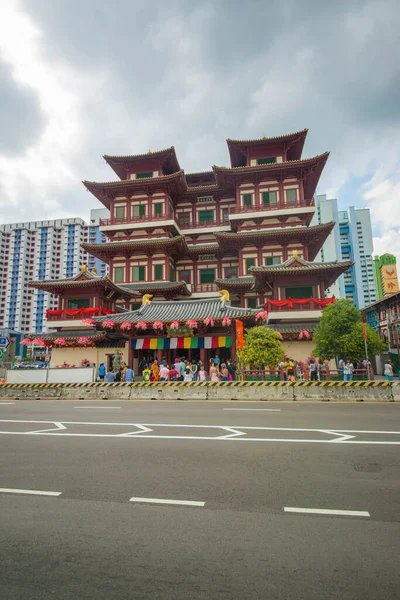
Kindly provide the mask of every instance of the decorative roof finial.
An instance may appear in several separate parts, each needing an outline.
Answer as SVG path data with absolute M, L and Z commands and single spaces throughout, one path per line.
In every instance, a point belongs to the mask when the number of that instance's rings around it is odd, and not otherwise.
M 81 267 L 81 272 L 83 273 L 87 271 L 87 264 L 85 263 L 83 263 Z
M 146 294 L 142 296 L 142 305 L 150 305 L 151 303 L 151 298 L 154 296 L 151 294 Z
M 298 252 L 297 250 L 293 250 L 292 255 L 293 258 L 297 259 L 298 257 Z
M 221 295 L 220 301 L 223 302 L 228 302 L 230 298 L 230 295 L 228 290 L 222 289 L 224 290 L 220 290 L 219 292 Z

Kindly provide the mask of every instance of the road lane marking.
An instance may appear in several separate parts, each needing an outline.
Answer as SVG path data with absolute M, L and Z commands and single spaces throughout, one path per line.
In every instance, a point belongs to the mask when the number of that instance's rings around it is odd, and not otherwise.
M 145 497 L 130 497 L 130 502 L 146 503 L 157 504 L 179 505 L 192 506 L 203 507 L 205 504 L 205 502 L 168 499 L 144 498 Z
M 262 411 L 279 412 L 282 410 L 280 409 L 257 409 L 239 408 L 225 408 L 222 410 L 231 411 Z
M 48 496 L 59 496 L 63 493 L 61 492 L 44 491 L 36 490 L 35 490 L 13 489 L 9 488 L 0 488 L 0 493 L 19 494 L 31 495 Z
M 119 409 L 122 407 L 116 406 L 94 406 L 76 406 L 73 408 L 78 409 Z
M 14 402 L 6 402 L 0 401 L 0 405 L 13 405 L 17 403 Z
M 329 515 L 344 516 L 353 516 L 370 517 L 370 513 L 367 511 L 341 510 L 329 509 L 302 508 L 298 507 L 284 507 L 284 512 L 292 513 L 311 514 Z

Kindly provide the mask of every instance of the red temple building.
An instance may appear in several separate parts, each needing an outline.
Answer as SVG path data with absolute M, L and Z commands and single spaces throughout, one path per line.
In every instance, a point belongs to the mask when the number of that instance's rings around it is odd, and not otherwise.
M 329 153 L 306 159 L 301 158 L 307 130 L 287 135 L 254 140 L 227 140 L 231 166 L 215 167 L 206 172 L 185 174 L 179 164 L 174 148 L 139 155 L 103 157 L 120 179 L 103 183 L 84 181 L 84 185 L 110 212 L 110 218 L 100 221 L 101 230 L 110 241 L 105 244 L 83 244 L 85 250 L 109 264 L 109 280 L 103 283 L 103 297 L 91 295 L 90 307 L 105 306 L 115 311 L 130 310 L 109 316 L 117 331 L 120 323 L 132 323 L 132 328 L 125 331 L 131 340 L 128 360 L 138 360 L 147 348 L 164 355 L 180 347 L 168 341 L 176 337 L 170 330 L 170 324 L 178 321 L 181 327 L 190 317 L 197 321 L 198 327 L 191 331 L 191 338 L 222 337 L 228 332 L 221 326 L 225 314 L 233 321 L 240 318 L 247 325 L 255 324 L 258 311 L 268 308 L 268 325 L 280 331 L 291 355 L 299 359 L 310 354 L 309 340 L 324 306 L 333 300 L 325 297 L 327 289 L 352 262 L 312 263 L 335 223 L 309 226 L 315 210 L 314 194 Z M 186 340 L 180 348 L 208 358 L 208 349 L 217 348 L 216 342 L 190 342 Z M 157 343 L 136 341 L 154 337 L 153 324 L 159 321 L 165 326 L 157 335 Z M 57 294 L 55 282 L 33 282 L 35 286 Z M 234 330 L 230 329 L 228 339 L 229 353 L 235 354 Z M 139 334 L 135 325 L 144 321 L 148 327 Z M 214 327 L 205 326 L 201 319 L 213 318 Z M 65 302 L 71 301 L 75 292 L 68 292 Z M 141 299 L 143 295 L 147 298 L 142 306 Z M 225 291 L 220 302 L 220 291 Z

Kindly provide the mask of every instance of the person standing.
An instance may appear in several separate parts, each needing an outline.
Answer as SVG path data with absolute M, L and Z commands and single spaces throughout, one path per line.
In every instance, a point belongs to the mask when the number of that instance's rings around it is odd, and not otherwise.
M 228 375 L 228 378 L 229 380 L 234 381 L 236 380 L 236 367 L 228 358 L 227 364 L 227 368 L 231 378 L 230 380 Z
M 227 367 L 225 363 L 222 363 L 221 366 L 221 381 L 228 381 L 229 372 Z
M 151 373 L 150 369 L 146 366 L 146 367 L 142 372 L 143 382 L 149 382 L 150 380 Z
M 343 376 L 344 370 L 344 362 L 342 358 L 339 361 L 338 366 L 340 373 L 341 376 Z
M 115 375 L 110 368 L 107 372 L 105 378 L 106 382 L 111 383 L 115 381 Z
M 314 360 L 313 360 L 311 361 L 310 362 L 310 377 L 311 381 L 317 381 L 317 367 Z
M 151 370 L 153 377 L 153 381 L 157 382 L 158 380 L 159 382 L 160 374 L 160 370 L 156 359 L 154 361 L 151 366 Z
M 100 381 L 104 381 L 106 373 L 106 368 L 104 364 L 105 363 L 101 363 L 98 369 L 98 373 L 99 379 Z
M 193 381 L 197 381 L 198 366 L 196 361 L 194 360 L 192 360 L 191 366 L 191 370 L 193 377 Z
M 127 367 L 124 374 L 125 378 L 125 382 L 133 382 L 134 377 L 134 373 L 133 369 L 129 366 L 127 366 Z
M 207 377 L 207 373 L 204 368 L 204 367 L 203 363 L 200 367 L 200 369 L 198 372 L 198 380 L 201 382 L 205 382 Z
M 160 370 L 160 382 L 169 380 L 169 376 L 170 372 L 169 368 L 167 364 L 163 364 Z
M 352 381 L 353 377 L 354 366 L 353 366 L 352 362 L 348 359 L 345 364 L 344 367 L 344 381 Z
M 215 357 L 213 360 L 214 364 L 217 368 L 218 370 L 220 363 L 220 361 L 219 354 L 220 353 L 216 352 Z
M 185 370 L 186 368 L 185 357 L 181 357 L 180 360 L 180 373 L 181 379 L 179 380 L 183 381 L 184 379 Z
M 193 375 L 190 367 L 188 365 L 185 369 L 184 376 L 184 382 L 192 382 L 193 380 Z
M 211 360 L 210 373 L 210 380 L 213 382 L 218 382 L 220 379 L 220 375 L 217 365 L 216 367 L 213 360 Z
M 393 381 L 394 379 L 394 373 L 392 365 L 390 361 L 388 359 L 385 363 L 384 370 L 384 374 L 387 381 Z

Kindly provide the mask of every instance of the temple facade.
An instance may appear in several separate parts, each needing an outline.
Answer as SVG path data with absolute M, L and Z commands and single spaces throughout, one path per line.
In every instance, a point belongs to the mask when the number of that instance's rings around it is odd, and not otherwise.
M 142 330 L 141 339 L 149 337 L 155 322 L 163 322 L 163 340 L 175 335 L 168 330 L 170 322 L 183 324 L 188 314 L 197 312 L 200 304 L 202 317 L 213 319 L 219 328 L 223 321 L 214 315 L 222 291 L 233 321 L 242 317 L 255 323 L 255 314 L 268 309 L 268 324 L 279 331 L 285 341 L 291 344 L 312 339 L 313 328 L 324 306 L 333 299 L 325 298 L 325 291 L 352 263 L 348 261 L 328 263 L 312 263 L 335 223 L 309 226 L 315 210 L 314 195 L 320 176 L 328 158 L 328 152 L 305 160 L 302 155 L 307 129 L 289 135 L 255 140 L 227 140 L 230 163 L 229 167 L 214 166 L 207 172 L 185 174 L 179 164 L 174 148 L 132 156 L 103 156 L 117 176 L 117 180 L 102 183 L 83 181 L 84 185 L 110 212 L 110 218 L 100 220 L 100 228 L 109 241 L 105 244 L 82 244 L 85 251 L 109 264 L 109 292 L 115 314 L 109 317 L 118 330 L 118 323 L 147 322 L 148 330 Z M 139 336 L 134 325 L 128 332 L 130 339 L 129 360 L 139 360 L 142 350 L 133 339 Z M 160 312 L 143 315 L 143 295 Z M 311 353 L 303 342 L 300 358 Z M 191 331 L 192 337 L 208 337 L 199 335 L 200 327 Z M 173 348 L 159 341 L 157 350 Z M 45 285 L 50 292 L 49 282 L 34 282 L 34 286 Z M 299 349 L 287 350 L 294 358 Z M 119 311 L 131 311 L 123 316 Z M 214 333 L 222 338 L 221 330 Z M 101 315 L 94 319 L 98 325 Z

